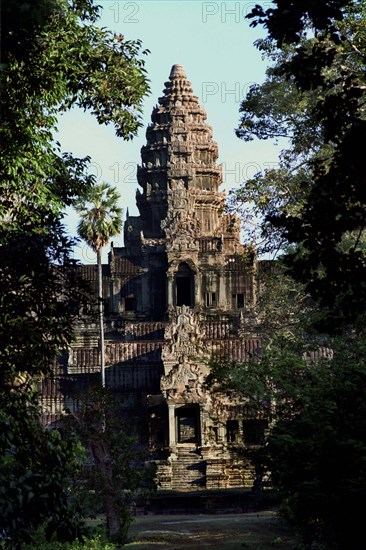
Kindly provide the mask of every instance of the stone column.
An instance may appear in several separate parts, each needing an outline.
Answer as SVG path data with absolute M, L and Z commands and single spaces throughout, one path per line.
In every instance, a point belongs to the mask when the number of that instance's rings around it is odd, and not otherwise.
M 176 443 L 176 437 L 175 416 L 175 408 L 174 403 L 169 403 L 168 401 L 168 410 L 169 432 L 169 447 L 173 450 L 175 449 Z
M 226 293 L 225 282 L 225 278 L 224 273 L 221 272 L 219 276 L 219 299 L 218 304 L 219 308 L 225 308 L 227 300 Z
M 218 426 L 218 443 L 222 444 L 225 443 L 226 439 L 226 431 L 225 426 L 221 420 Z
M 202 306 L 203 301 L 202 296 L 203 295 L 202 290 L 202 276 L 200 272 L 195 273 L 195 282 L 194 295 L 195 293 L 194 300 L 195 306 Z
M 173 300 L 173 289 L 174 277 L 172 273 L 168 274 L 168 284 L 167 303 L 168 309 L 174 307 Z
M 206 443 L 205 438 L 205 433 L 204 414 L 204 405 L 202 404 L 200 404 L 199 409 L 199 414 L 200 428 L 201 446 L 205 446 Z

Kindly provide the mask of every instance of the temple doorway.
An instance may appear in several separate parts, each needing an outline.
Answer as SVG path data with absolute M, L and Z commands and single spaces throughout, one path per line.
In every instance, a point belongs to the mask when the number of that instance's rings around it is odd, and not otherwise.
M 187 264 L 188 263 L 182 262 L 179 266 L 178 270 L 176 274 L 176 305 L 181 306 L 185 305 L 189 307 L 194 307 L 194 273 Z
M 192 443 L 199 444 L 200 439 L 199 420 L 199 408 L 196 406 L 182 406 L 184 407 L 177 408 L 175 412 L 176 416 L 176 439 L 177 443 Z

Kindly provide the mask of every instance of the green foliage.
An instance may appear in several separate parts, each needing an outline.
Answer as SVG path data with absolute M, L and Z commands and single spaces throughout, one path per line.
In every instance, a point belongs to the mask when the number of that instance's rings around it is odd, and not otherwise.
M 319 315 L 319 311 L 291 278 L 284 276 L 282 268 L 269 262 L 261 281 L 257 312 L 258 324 L 255 329 L 263 345 L 245 364 L 229 363 L 213 364 L 208 381 L 212 390 L 225 393 L 235 399 L 241 397 L 246 407 L 260 418 L 268 418 L 271 427 L 263 447 L 256 449 L 245 449 L 245 453 L 254 462 L 257 473 L 282 495 L 282 511 L 301 532 L 305 548 L 340 550 L 359 547 L 357 541 L 362 535 L 362 514 L 366 483 L 366 423 L 365 419 L 366 343 L 364 336 L 351 331 L 335 338 L 320 334 L 312 329 L 313 317 Z
M 304 291 L 304 287 L 287 275 L 284 265 L 279 261 L 262 261 L 259 268 L 257 290 L 258 294 L 255 307 L 256 319 L 256 332 L 260 338 L 263 346 L 268 347 L 277 342 L 281 338 L 294 342 L 314 338 L 312 323 L 319 313 L 313 301 Z
M 239 203 L 255 201 L 255 216 L 264 218 L 262 237 L 267 245 L 263 249 L 283 247 L 285 242 L 296 243 L 297 247 L 285 257 L 291 275 L 305 285 L 307 290 L 324 309 L 323 327 L 334 331 L 358 319 L 363 323 L 366 294 L 364 282 L 366 265 L 364 251 L 362 247 L 365 211 L 365 177 L 359 145 L 366 140 L 366 123 L 364 112 L 366 83 L 365 76 L 366 56 L 365 7 L 362 2 L 352 1 L 291 2 L 285 0 L 274 2 L 274 7 L 265 11 L 258 5 L 249 17 L 254 18 L 254 24 L 263 24 L 268 30 L 268 39 L 259 42 L 258 46 L 273 64 L 268 70 L 266 83 L 252 88 L 240 107 L 243 114 L 238 134 L 242 139 L 286 137 L 290 147 L 280 157 L 280 170 L 259 174 L 238 192 Z
M 78 226 L 78 235 L 96 252 L 100 251 L 102 247 L 108 243 L 111 237 L 118 235 L 121 231 L 123 226 L 122 219 L 122 210 L 118 205 L 120 196 L 116 188 L 110 186 L 106 183 L 102 183 L 89 188 L 84 198 L 79 201 L 75 204 L 75 208 L 80 216 L 80 220 Z
M 69 256 L 71 241 L 65 236 L 62 222 L 63 210 L 91 186 L 94 178 L 84 175 L 88 159 L 75 159 L 69 154 L 60 155 L 59 146 L 53 140 L 58 113 L 76 104 L 93 112 L 100 122 L 113 123 L 118 134 L 128 139 L 138 129 L 142 98 L 148 89 L 142 61 L 138 59 L 140 43 L 126 41 L 110 32 L 92 25 L 98 15 L 98 10 L 90 0 L 79 0 L 70 4 L 64 0 L 37 0 L 30 13 L 29 3 L 18 1 L 3 5 L 4 26 L 3 31 L 5 62 L 0 69 L 0 173 L 1 179 L 0 212 L 1 349 L 2 380 L 21 371 L 30 374 L 48 370 L 58 349 L 66 347 L 71 339 L 72 306 L 78 299 Z
M 142 449 L 137 439 L 137 425 L 132 425 L 127 423 L 121 402 L 117 401 L 110 390 L 97 385 L 84 394 L 76 396 L 78 405 L 77 412 L 70 414 L 64 421 L 64 427 L 67 433 L 76 433 L 85 446 L 89 456 L 89 460 L 85 463 L 79 483 L 74 490 L 78 492 L 84 507 L 84 515 L 90 515 L 104 513 L 106 517 L 109 536 L 110 540 L 124 543 L 127 538 L 128 528 L 132 520 L 131 511 L 131 503 L 134 493 L 141 495 L 155 489 L 154 479 L 155 471 L 152 467 L 146 467 L 146 449 Z
M 19 0 L 2 4 L 2 58 L 0 68 L 0 326 L 0 433 L 1 526 L 10 538 L 9 543 L 20 546 L 24 540 L 30 540 L 38 526 L 47 522 L 47 538 L 56 533 L 71 538 L 79 531 L 79 510 L 70 508 L 68 484 L 78 461 L 79 449 L 73 440 L 60 439 L 57 432 L 47 432 L 37 421 L 39 411 L 34 408 L 32 389 L 42 375 L 49 373 L 57 355 L 71 344 L 75 304 L 82 300 L 83 290 L 75 277 L 74 264 L 70 258 L 71 241 L 66 237 L 62 223 L 65 207 L 74 203 L 95 180 L 85 174 L 89 158 L 75 160 L 70 153 L 62 153 L 54 137 L 59 113 L 76 106 L 90 111 L 100 123 L 113 124 L 119 136 L 130 140 L 141 124 L 142 99 L 148 88 L 140 42 L 127 40 L 95 25 L 100 9 L 90 0 L 36 0 L 31 3 Z
M 56 541 L 48 542 L 44 540 L 44 537 L 40 537 L 40 541 L 35 544 L 26 544 L 22 546 L 22 550 L 116 550 L 117 548 L 115 544 L 108 542 L 100 535 L 94 535 L 92 538 L 84 536 L 81 541 L 74 541 L 69 543 L 65 542 L 60 542 Z
M 259 232 L 252 235 L 264 239 L 264 250 L 285 249 L 288 243 L 295 245 L 285 251 L 285 264 L 288 272 L 317 303 L 317 309 L 309 312 L 311 324 L 319 329 L 342 334 L 342 338 L 330 340 L 314 332 L 303 317 L 295 331 L 280 330 L 251 362 L 244 365 L 220 366 L 211 374 L 219 388 L 241 391 L 244 396 L 250 395 L 254 406 L 265 408 L 275 421 L 264 448 L 256 455 L 257 471 L 270 472 L 272 484 L 283 493 L 285 512 L 301 531 L 306 548 L 339 549 L 358 548 L 363 535 L 361 517 L 366 485 L 365 364 L 364 318 L 365 310 L 365 177 L 359 144 L 365 142 L 365 117 L 366 15 L 364 3 L 355 1 L 303 1 L 276 0 L 268 11 L 256 6 L 251 15 L 255 24 L 262 24 L 268 29 L 268 38 L 257 45 L 271 61 L 264 86 L 254 87 L 242 103 L 242 119 L 238 134 L 243 140 L 287 138 L 288 148 L 280 156 L 280 169 L 258 174 L 241 189 L 233 200 L 255 202 L 255 216 L 264 219 Z M 268 305 L 262 304 L 261 310 L 275 313 L 277 302 L 280 308 L 274 318 L 291 319 L 289 304 L 278 300 L 281 296 L 275 287 L 275 300 L 268 296 Z
M 353 548 L 362 535 L 362 504 L 366 496 L 366 456 L 365 385 L 366 381 L 365 342 L 351 338 L 347 341 L 334 343 L 334 358 L 330 361 L 322 361 L 315 365 L 306 365 L 299 381 L 293 384 L 295 393 L 270 435 L 266 451 L 269 457 L 269 466 L 273 482 L 284 494 L 288 516 L 300 527 L 307 544 L 317 539 L 326 544 L 326 548 L 343 549 Z
M 82 533 L 82 524 L 78 507 L 71 494 L 71 479 L 79 471 L 83 457 L 82 449 L 76 437 L 62 438 L 58 431 L 50 431 L 40 424 L 39 419 L 40 412 L 35 400 L 28 395 L 13 391 L 9 396 L 0 392 L 0 531 L 9 542 L 9 546 L 18 547 L 23 541 L 31 541 L 37 528 L 46 522 L 46 537 L 56 536 L 61 540 L 71 540 Z
M 81 298 L 75 275 L 71 265 L 59 263 L 68 257 L 68 240 L 63 236 L 61 227 L 55 219 L 53 234 L 49 232 L 47 220 L 44 227 L 31 221 L 22 229 L 0 224 L 0 362 L 0 387 L 2 391 L 15 385 L 18 389 L 22 378 L 22 390 L 32 377 L 48 372 L 58 351 L 68 345 L 72 337 L 73 301 Z
M 283 513 L 299 528 L 307 548 L 318 548 L 317 544 L 322 544 L 324 548 L 335 550 L 358 548 L 358 542 L 363 536 L 363 503 L 366 496 L 366 408 L 365 392 L 366 382 L 366 340 L 353 336 L 331 340 L 326 348 L 307 343 L 295 342 L 282 338 L 263 353 L 260 359 L 243 365 L 218 365 L 212 376 L 221 390 L 228 389 L 250 398 L 252 405 L 275 421 L 263 448 L 251 454 L 256 464 L 257 471 L 270 476 L 271 485 L 282 493 L 283 501 Z
M 298 43 L 304 35 L 305 32 L 304 27 L 310 23 L 312 27 L 320 31 L 327 30 L 333 30 L 333 23 L 334 19 L 342 20 L 343 14 L 342 8 L 353 3 L 351 0 L 323 0 L 320 2 L 316 0 L 299 0 L 295 4 L 289 0 L 273 0 L 274 7 L 265 11 L 260 5 L 256 5 L 247 18 L 256 18 L 252 25 L 263 24 L 268 30 L 269 35 L 276 40 L 279 46 L 289 43 Z M 287 16 L 285 22 L 283 18 L 285 14 Z
M 32 17 L 28 17 L 29 6 L 26 2 L 7 3 L 3 8 L 6 23 L 3 31 L 5 56 L 9 63 L 3 64 L 0 72 L 1 156 L 0 168 L 2 191 L 0 205 L 0 220 L 8 226 L 10 222 L 14 228 L 28 225 L 30 216 L 33 223 L 47 229 L 47 220 L 53 231 L 55 216 L 60 219 L 64 207 L 70 204 L 94 179 L 84 175 L 88 159 L 73 159 L 70 154 L 60 155 L 59 147 L 53 140 L 59 112 L 77 105 L 92 112 L 100 123 L 113 123 L 119 136 L 129 140 L 139 128 L 142 99 L 148 88 L 142 61 L 138 57 L 141 43 L 124 40 L 105 29 L 100 29 L 90 23 L 90 12 L 94 21 L 98 11 L 90 0 L 73 2 L 72 7 L 64 0 L 36 1 L 36 10 L 32 4 Z

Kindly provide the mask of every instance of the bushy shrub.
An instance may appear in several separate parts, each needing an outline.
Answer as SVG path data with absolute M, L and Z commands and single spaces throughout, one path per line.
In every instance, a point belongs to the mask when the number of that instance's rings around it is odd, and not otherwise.
M 80 541 L 75 541 L 68 543 L 58 542 L 54 541 L 50 542 L 45 541 L 37 544 L 23 545 L 23 550 L 116 550 L 116 545 L 112 543 L 107 542 L 105 537 L 99 534 L 95 534 L 92 538 L 85 537 Z

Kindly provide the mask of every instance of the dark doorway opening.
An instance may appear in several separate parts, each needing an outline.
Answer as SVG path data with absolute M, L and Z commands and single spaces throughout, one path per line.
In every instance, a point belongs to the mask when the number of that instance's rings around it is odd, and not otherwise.
M 185 305 L 189 307 L 194 307 L 194 274 L 186 263 L 181 263 L 176 275 L 176 305 L 181 306 Z
M 239 424 L 237 420 L 228 420 L 226 425 L 227 433 L 226 431 L 227 437 L 227 442 L 230 443 L 237 442 L 239 433 Z
M 177 277 L 176 283 L 177 285 L 177 306 L 185 305 L 191 307 L 192 307 L 191 290 L 191 281 L 190 277 Z
M 199 439 L 198 416 L 198 409 L 191 407 L 183 407 L 176 409 L 176 419 L 177 441 L 179 443 L 198 443 Z

